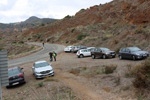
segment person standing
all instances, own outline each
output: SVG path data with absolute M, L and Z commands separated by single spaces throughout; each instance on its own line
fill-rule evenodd
M 43 45 L 44 48 L 44 42 L 42 43 Z
M 50 60 L 50 62 L 54 60 L 53 59 L 52 56 L 53 58 L 53 53 L 51 52 L 49 52 Z
M 56 60 L 57 52 L 56 54 L 53 50 L 53 55 L 55 62 Z

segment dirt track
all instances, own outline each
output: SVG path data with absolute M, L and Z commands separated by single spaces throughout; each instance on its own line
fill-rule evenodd
M 141 63 L 142 61 L 123 60 L 119 60 L 119 58 L 117 57 L 113 59 L 93 59 L 90 57 L 82 58 L 77 58 L 75 54 L 73 53 L 59 53 L 57 57 L 57 61 L 51 63 L 55 71 L 55 76 L 53 77 L 59 80 L 59 82 L 57 83 L 50 82 L 44 84 L 52 84 L 54 85 L 59 83 L 62 84 L 62 83 L 66 85 L 72 89 L 75 93 L 77 97 L 78 97 L 82 100 L 136 100 L 134 95 L 132 95 L 134 91 L 131 83 L 130 79 L 124 78 L 124 74 L 127 70 L 126 65 L 128 64 L 135 65 Z M 29 87 L 31 88 L 29 90 L 33 88 L 34 84 L 38 84 L 38 83 L 43 80 L 36 80 L 32 74 L 32 69 L 31 69 L 33 62 L 21 65 L 19 66 L 24 68 L 25 76 L 27 83 L 24 85 L 10 89 L 3 88 L 4 96 L 5 97 L 7 97 L 20 94 L 24 91 L 28 91 L 25 89 Z M 95 66 L 101 67 L 103 65 L 110 65 L 115 63 L 118 67 L 116 72 L 112 74 L 108 75 L 98 74 L 99 75 L 89 76 L 89 74 L 91 69 L 95 68 Z M 76 74 L 70 73 L 70 70 L 74 69 L 78 69 L 86 67 L 87 69 L 87 73 Z M 118 74 L 121 79 L 120 84 L 121 85 L 116 86 L 115 80 Z M 126 91 L 122 91 L 121 88 L 126 85 L 131 85 L 130 89 Z M 26 98 L 25 96 L 23 100 L 30 100 Z M 45 60 L 49 61 L 49 58 L 45 58 Z M 36 100 L 34 99 L 29 99 L 32 100 Z M 29 93 L 31 92 L 33 91 L 29 91 Z M 11 100 L 13 99 L 9 99 L 7 100 Z

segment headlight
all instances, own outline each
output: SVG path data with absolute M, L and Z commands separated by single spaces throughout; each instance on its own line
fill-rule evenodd
M 36 74 L 40 74 L 40 72 L 36 72 Z
M 106 54 L 111 54 L 107 52 L 106 52 Z
M 140 54 L 136 53 L 136 55 L 140 56 Z

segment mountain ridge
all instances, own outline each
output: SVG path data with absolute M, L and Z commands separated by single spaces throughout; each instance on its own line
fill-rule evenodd
M 58 19 L 46 18 L 39 18 L 35 16 L 32 16 L 30 17 L 24 21 L 13 23 L 6 24 L 2 23 L 0 23 L 0 31 L 3 32 L 10 32 L 17 31 L 21 31 L 27 28 L 29 28 L 43 24 L 43 25 L 49 23 L 56 21 Z

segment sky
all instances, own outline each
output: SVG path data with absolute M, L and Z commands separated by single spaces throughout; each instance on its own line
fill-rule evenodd
M 12 23 L 17 22 L 24 21 L 29 18 L 29 17 L 34 16 L 41 18 L 50 18 L 61 19 L 68 15 L 72 16 L 73 15 L 81 9 L 85 9 L 95 5 L 104 4 L 113 0 L 0 0 L 0 23 Z

